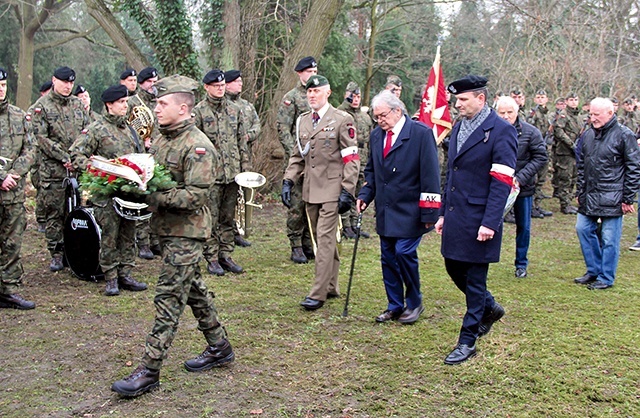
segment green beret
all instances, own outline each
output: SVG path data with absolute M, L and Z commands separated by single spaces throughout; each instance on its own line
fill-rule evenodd
M 184 93 L 195 94 L 198 88 L 198 83 L 191 78 L 175 74 L 171 76 L 163 78 L 155 84 L 158 92 L 157 95 L 158 98 L 169 94 L 180 93 Z
M 312 75 L 308 80 L 305 86 L 305 90 L 306 89 L 328 85 L 329 85 L 329 82 L 327 78 L 321 75 Z

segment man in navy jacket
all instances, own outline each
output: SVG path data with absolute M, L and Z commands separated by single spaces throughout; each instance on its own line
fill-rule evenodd
M 451 83 L 448 87 L 449 92 L 456 95 L 456 107 L 460 112 L 461 121 L 453 127 L 449 149 L 447 179 L 443 190 L 442 203 L 435 229 L 442 237 L 441 249 L 447 271 L 457 287 L 465 294 L 467 311 L 464 317 L 457 346 L 445 359 L 445 364 L 458 364 L 476 355 L 475 339 L 489 332 L 494 322 L 504 316 L 504 309 L 496 302 L 486 286 L 489 263 L 499 262 L 505 204 L 511 189 L 516 165 L 517 143 L 517 132 L 513 126 L 499 117 L 486 103 L 488 92 L 486 86 L 487 78 L 471 75 Z
M 417 249 L 423 234 L 432 228 L 438 217 L 437 210 L 440 206 L 440 178 L 436 144 L 431 130 L 423 124 L 412 120 L 403 112 L 404 105 L 394 94 L 385 90 L 372 99 L 373 115 L 379 126 L 370 134 L 370 157 L 364 171 L 365 183 L 358 196 L 357 209 L 361 213 L 375 198 L 376 220 L 376 229 L 380 238 L 382 273 L 388 301 L 387 309 L 375 319 L 378 323 L 397 319 L 402 324 L 414 324 L 424 310 L 421 292 Z

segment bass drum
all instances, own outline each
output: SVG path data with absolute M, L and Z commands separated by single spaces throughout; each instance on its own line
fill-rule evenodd
M 90 209 L 80 207 L 71 211 L 67 217 L 64 227 L 64 252 L 66 261 L 72 271 L 79 279 L 87 281 L 96 281 L 105 278 L 99 264 L 101 237 L 101 231 Z

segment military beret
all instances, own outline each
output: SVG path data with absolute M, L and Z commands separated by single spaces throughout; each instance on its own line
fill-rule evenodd
M 565 101 L 565 99 L 561 97 L 560 97 L 556 99 L 555 102 L 557 104 L 566 102 Z
M 400 87 L 402 86 L 402 81 L 399 76 L 395 75 L 390 75 L 387 77 L 386 84 L 387 85 L 392 84 L 397 86 Z
M 578 97 L 577 93 L 573 92 L 569 92 L 566 97 L 566 99 L 573 98 L 578 98 Z
M 137 74 L 135 70 L 130 68 L 128 69 L 127 69 L 123 72 L 122 72 L 120 76 L 120 80 L 124 80 L 128 78 L 129 77 L 136 76 Z
M 547 94 L 545 90 L 543 89 L 539 90 L 536 93 L 536 95 L 544 95 L 546 96 Z
M 208 84 L 213 83 L 225 81 L 225 74 L 219 69 L 212 69 L 204 76 L 203 80 L 202 80 L 204 84 Z
M 198 83 L 194 80 L 188 77 L 179 75 L 176 74 L 162 79 L 155 84 L 158 92 L 157 97 L 159 98 L 169 94 L 180 93 L 184 93 L 195 94 L 198 88 Z
M 60 67 L 55 70 L 53 76 L 58 79 L 64 81 L 68 81 L 70 82 L 75 80 L 75 71 L 67 66 L 62 66 L 64 67 Z
M 297 64 L 294 69 L 297 72 L 303 71 L 306 69 L 311 68 L 315 68 L 317 67 L 317 63 L 314 57 L 310 56 L 301 59 Z
M 241 77 L 241 72 L 238 70 L 229 70 L 224 73 L 224 78 L 227 83 L 234 81 L 239 78 Z
M 2 68 L 0 68 L 0 80 L 6 80 L 7 78 L 7 72 Z
M 42 84 L 39 89 L 40 92 L 44 92 L 50 90 L 52 87 L 52 81 L 49 80 Z
M 482 76 L 471 75 L 467 75 L 466 77 L 460 79 L 453 82 L 448 85 L 447 89 L 450 93 L 454 94 L 458 94 L 473 91 L 479 90 L 486 87 L 488 79 Z
M 352 81 L 353 82 L 349 82 L 346 88 L 346 92 L 351 92 L 355 94 L 360 94 L 360 89 L 357 83 Z
M 103 92 L 101 96 L 101 100 L 105 103 L 109 103 L 114 102 L 120 99 L 128 96 L 129 94 L 127 87 L 123 85 L 113 85 L 108 88 Z
M 78 84 L 73 93 L 73 95 L 78 96 L 78 95 L 87 91 L 85 87 L 79 84 Z
M 141 83 L 151 78 L 158 77 L 158 72 L 156 68 L 152 67 L 146 67 L 139 72 L 137 78 L 138 83 Z
M 321 75 L 312 75 L 308 80 L 305 86 L 305 90 L 306 89 L 328 85 L 329 85 L 329 82 L 327 78 Z

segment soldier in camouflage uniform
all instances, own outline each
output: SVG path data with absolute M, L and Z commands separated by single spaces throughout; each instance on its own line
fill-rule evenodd
M 73 95 L 77 97 L 83 102 L 84 108 L 86 112 L 89 117 L 89 122 L 94 122 L 100 118 L 100 115 L 95 112 L 91 109 L 91 97 L 89 93 L 86 88 L 82 85 L 78 84 L 75 89 Z
M 550 144 L 547 140 L 550 134 L 549 111 L 547 105 L 548 101 L 548 97 L 545 90 L 538 90 L 534 98 L 535 107 L 531 109 L 527 122 L 538 128 L 545 140 L 545 145 L 547 149 L 547 153 L 550 154 Z M 543 192 L 543 187 L 547 180 L 549 164 L 549 158 L 537 174 L 537 180 L 535 188 L 533 206 L 531 216 L 535 218 L 543 218 L 546 216 L 552 216 L 553 212 L 543 209 L 540 205 L 542 200 L 546 197 Z
M 357 182 L 355 195 L 357 195 L 364 182 L 364 169 L 368 160 L 369 152 L 369 137 L 374 125 L 373 121 L 367 112 L 364 112 L 361 108 L 361 93 L 358 84 L 354 82 L 349 82 L 346 88 L 344 102 L 337 108 L 350 114 L 354 120 L 357 132 L 358 144 L 358 153 L 361 163 Z M 341 215 L 343 228 L 342 234 L 347 238 L 356 238 L 355 228 L 357 223 L 357 216 L 355 204 L 351 210 Z M 361 230 L 360 235 L 364 238 L 370 238 L 370 234 Z
M 212 224 L 208 203 L 211 186 L 215 183 L 215 174 L 219 169 L 216 153 L 209 139 L 195 127 L 191 114 L 195 101 L 196 81 L 189 78 L 175 75 L 160 80 L 157 85 L 158 97 L 155 109 L 162 136 L 150 149 L 157 163 L 165 166 L 178 184 L 173 189 L 152 193 L 146 201 L 155 212 L 152 218 L 152 226 L 160 237 L 164 262 L 157 286 L 155 299 L 156 317 L 154 326 L 147 338 L 145 352 L 140 365 L 127 377 L 114 383 L 111 389 L 124 396 L 138 396 L 159 386 L 159 371 L 175 336 L 181 315 L 188 304 L 198 322 L 198 328 L 204 335 L 208 345 L 202 354 L 184 363 L 186 369 L 191 372 L 203 371 L 229 363 L 234 360 L 234 354 L 224 329 L 219 322 L 217 311 L 213 302 L 213 293 L 208 290 L 201 276 L 199 264 L 201 260 L 204 242 L 211 236 Z
M 120 84 L 125 86 L 128 90 L 130 96 L 136 94 L 137 88 L 137 72 L 133 69 L 129 68 L 121 73 L 120 78 Z
M 40 190 L 45 207 L 47 247 L 52 257 L 50 271 L 58 271 L 64 268 L 62 259 L 63 253 L 63 231 L 65 211 L 65 196 L 63 182 L 72 166 L 68 149 L 79 134 L 88 124 L 89 120 L 82 103 L 79 99 L 71 94 L 75 78 L 75 72 L 67 66 L 56 69 L 52 78 L 53 87 L 50 93 L 42 97 L 29 109 L 28 114 L 32 121 L 32 126 L 42 159 L 40 161 Z
M 261 131 L 260 119 L 253 104 L 239 96 L 242 91 L 243 83 L 240 71 L 236 70 L 225 71 L 225 96 L 235 104 L 241 108 L 244 119 L 243 122 L 247 136 L 247 144 L 249 161 L 252 166 L 252 146 L 259 136 Z M 252 244 L 239 234 L 236 223 L 234 221 L 234 240 L 235 244 L 246 248 Z
M 527 117 L 525 108 L 526 106 L 526 97 L 524 92 L 521 87 L 513 87 L 510 93 L 510 97 L 515 100 L 519 107 L 518 115 L 522 120 L 526 120 L 526 116 Z
M 44 203 L 42 199 L 42 193 L 40 193 L 40 167 L 39 162 L 41 158 L 37 143 L 34 143 L 35 153 L 34 163 L 32 165 L 30 171 L 30 177 L 32 185 L 36 191 L 36 195 L 35 202 L 36 200 L 35 213 L 38 233 L 46 233 L 46 219 L 44 207 Z M 52 87 L 52 82 L 49 80 L 41 85 L 39 89 L 40 97 L 44 96 L 49 93 Z
M 284 149 L 285 155 L 285 169 L 292 154 L 296 141 L 296 121 L 300 115 L 311 110 L 307 101 L 305 85 L 309 78 L 317 73 L 317 62 L 313 57 L 309 56 L 300 60 L 294 69 L 298 75 L 300 82 L 284 96 L 278 108 L 277 121 L 277 127 L 279 139 Z M 303 175 L 293 185 L 291 193 L 291 204 L 287 212 L 287 233 L 292 251 L 290 258 L 294 263 L 303 264 L 315 257 L 313 250 L 305 208 L 302 198 L 302 191 Z
M 0 308 L 13 308 L 25 310 L 36 308 L 34 302 L 26 300 L 17 292 L 22 283 L 23 268 L 20 259 L 22 236 L 26 227 L 26 215 L 24 206 L 26 178 L 34 158 L 34 150 L 33 139 L 25 113 L 17 107 L 9 104 L 7 98 L 7 72 L 0 67 L 0 158 L 0 223 Z
M 247 146 L 247 137 L 243 121 L 244 117 L 240 108 L 224 96 L 225 84 L 224 73 L 217 68 L 208 72 L 203 79 L 204 86 L 208 96 L 194 107 L 194 114 L 196 125 L 209 139 L 213 144 L 220 158 L 221 166 L 220 174 L 211 190 L 210 203 L 211 214 L 214 227 L 212 234 L 205 246 L 204 255 L 208 263 L 208 272 L 220 276 L 225 274 L 225 270 L 238 274 L 244 272 L 243 268 L 231 259 L 231 254 L 234 250 L 234 232 L 235 216 L 239 186 L 235 181 L 235 176 L 241 172 L 250 170 Z
M 571 204 L 577 177 L 575 150 L 575 145 L 581 131 L 582 125 L 582 120 L 580 114 L 579 99 L 576 93 L 569 93 L 565 100 L 566 108 L 560 112 L 556 121 L 554 128 L 554 188 L 554 197 L 559 198 L 562 213 L 567 214 L 577 214 L 577 208 Z
M 117 158 L 127 154 L 143 152 L 143 145 L 134 130 L 127 124 L 126 117 L 128 92 L 125 86 L 120 85 L 110 87 L 100 96 L 106 107 L 103 117 L 89 125 L 74 142 L 69 150 L 74 171 L 80 172 L 86 169 L 92 155 L 96 155 L 109 159 Z M 100 266 L 104 273 L 106 282 L 105 295 L 114 296 L 119 294 L 119 287 L 133 291 L 141 291 L 146 289 L 148 285 L 138 282 L 130 276 L 135 263 L 135 221 L 120 217 L 116 212 L 111 198 L 91 198 L 95 218 L 101 228 Z
M 129 121 L 132 110 L 139 105 L 146 108 L 151 112 L 155 106 L 156 92 L 155 84 L 158 80 L 158 71 L 153 67 L 146 67 L 137 74 L 137 89 L 135 94 L 129 98 L 127 117 Z M 160 247 L 157 235 L 151 233 L 150 226 L 150 220 L 137 221 L 136 228 L 136 240 L 138 248 L 138 257 L 145 259 L 153 259 L 155 255 L 160 255 Z M 144 138 L 144 146 L 147 151 L 150 148 L 151 144 L 159 135 L 158 124 L 154 113 L 153 120 L 153 126 L 149 135 Z
M 638 119 L 636 112 L 634 109 L 634 100 L 630 97 L 623 100 L 623 110 L 622 114 L 620 118 L 620 123 L 628 128 L 638 137 L 638 130 L 639 126 Z
M 400 98 L 402 93 L 402 81 L 400 77 L 396 75 L 389 75 L 386 80 L 385 86 L 385 90 L 388 90 L 392 92 L 396 97 Z

